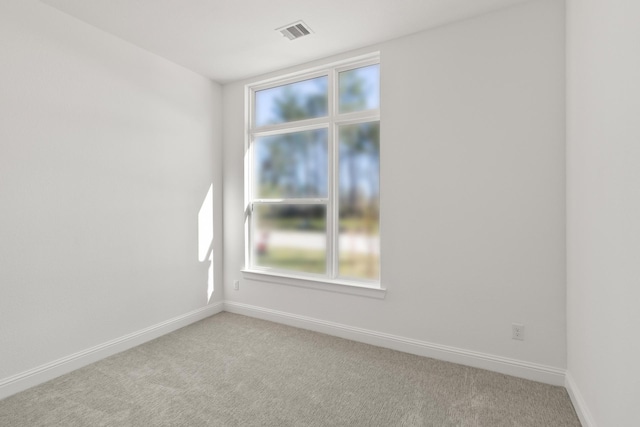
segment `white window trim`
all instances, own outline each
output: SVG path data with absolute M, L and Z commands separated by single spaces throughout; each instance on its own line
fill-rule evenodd
M 311 289 L 320 290 L 358 296 L 364 296 L 379 299 L 384 299 L 386 295 L 386 289 L 381 287 L 373 286 L 369 286 L 362 283 L 356 283 L 337 279 L 333 280 L 325 278 L 314 278 L 306 275 L 284 274 L 263 271 L 243 269 L 242 272 L 244 279 L 285 285 Z
M 244 279 L 261 281 L 348 294 L 366 296 L 376 298 L 385 298 L 386 290 L 381 283 L 381 265 L 379 265 L 379 280 L 354 279 L 339 277 L 333 278 L 323 275 L 255 266 L 251 267 L 252 247 L 252 228 L 250 224 L 254 202 L 265 204 L 291 203 L 292 199 L 254 199 L 250 193 L 256 186 L 251 183 L 254 178 L 252 170 L 253 163 L 251 146 L 252 140 L 258 137 L 278 135 L 284 133 L 328 128 L 328 156 L 330 156 L 328 175 L 328 193 L 326 198 L 295 199 L 295 204 L 324 204 L 331 211 L 327 218 L 327 276 L 338 270 L 337 262 L 334 255 L 338 249 L 338 226 L 337 221 L 338 207 L 335 199 L 338 189 L 338 183 L 335 177 L 338 158 L 338 152 L 336 144 L 338 126 L 368 122 L 380 121 L 380 109 L 338 114 L 337 79 L 339 72 L 380 63 L 379 52 L 373 53 L 269 79 L 245 86 L 245 142 L 244 183 L 245 219 L 245 267 L 242 271 Z M 328 76 L 328 117 L 315 118 L 258 127 L 253 127 L 255 110 L 255 92 L 316 77 Z M 380 259 L 382 259 L 382 248 L 380 248 Z

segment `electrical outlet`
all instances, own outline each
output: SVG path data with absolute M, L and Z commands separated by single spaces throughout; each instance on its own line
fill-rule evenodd
M 517 340 L 524 340 L 524 326 L 523 324 L 513 323 L 512 326 L 512 339 Z
M 234 283 L 234 290 L 239 290 L 239 280 L 235 280 Z

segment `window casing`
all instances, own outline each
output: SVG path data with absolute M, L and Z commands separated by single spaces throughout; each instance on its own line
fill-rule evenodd
M 246 271 L 257 273 L 376 288 L 380 288 L 380 136 L 379 58 L 377 54 L 247 86 L 248 109 L 245 165 L 246 237 L 245 245 Z

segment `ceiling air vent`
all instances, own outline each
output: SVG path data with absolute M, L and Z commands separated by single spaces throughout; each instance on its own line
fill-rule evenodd
M 275 30 L 281 32 L 282 35 L 286 37 L 290 40 L 292 40 L 306 36 L 312 33 L 311 29 L 302 21 L 298 21 L 296 22 L 277 29 Z

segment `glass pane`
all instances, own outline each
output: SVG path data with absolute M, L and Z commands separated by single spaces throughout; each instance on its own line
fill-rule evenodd
M 319 129 L 310 131 L 296 132 L 266 137 L 257 138 L 255 142 L 255 153 L 254 168 L 256 180 L 255 193 L 257 198 L 263 199 L 272 198 L 304 198 L 327 197 L 327 129 Z
M 254 206 L 253 250 L 255 255 L 254 262 L 255 266 L 322 274 L 326 273 L 326 205 L 264 205 L 258 204 Z
M 327 76 L 302 81 L 255 92 L 255 126 L 261 126 L 327 116 Z
M 339 73 L 339 112 L 344 113 L 379 108 L 380 101 L 379 68 L 379 64 L 354 69 Z
M 379 233 L 379 172 L 380 162 L 379 139 L 379 121 L 339 127 L 339 276 L 376 280 L 379 278 L 379 256 L 380 252 Z

